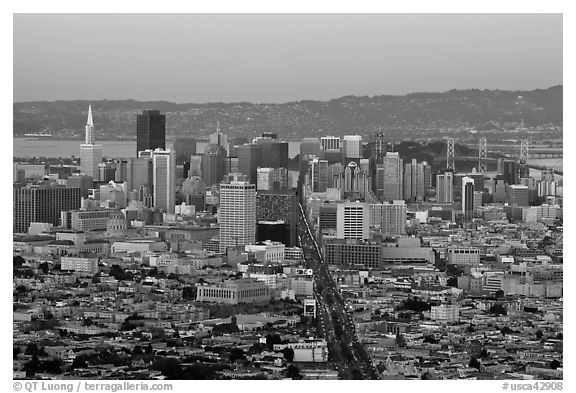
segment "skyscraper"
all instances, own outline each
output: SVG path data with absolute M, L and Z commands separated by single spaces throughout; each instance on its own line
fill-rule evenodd
M 382 204 L 382 219 L 381 230 L 383 235 L 402 235 L 406 233 L 405 227 L 406 227 L 407 208 L 404 201 L 400 200 L 396 200 L 391 204 L 386 202 Z
M 443 174 L 438 174 L 437 177 L 436 188 L 437 186 L 437 194 L 436 198 L 438 202 L 443 203 L 453 203 L 453 172 L 448 171 Z
M 351 158 L 353 159 L 362 157 L 362 137 L 358 135 L 347 135 L 343 137 L 344 147 L 344 158 Z
M 141 151 L 146 150 L 154 150 L 158 148 L 164 150 L 166 146 L 166 116 L 158 110 L 144 110 L 141 115 L 137 115 L 137 150 L 136 154 Z
M 50 223 L 55 226 L 59 225 L 60 216 L 62 211 L 74 210 L 80 208 L 81 200 L 81 189 L 77 187 L 71 188 L 62 186 L 48 185 L 34 185 L 23 187 L 13 187 L 13 228 L 14 232 L 19 233 L 27 231 L 31 222 Z
M 222 133 L 221 130 L 219 121 L 217 121 L 216 133 L 210 134 L 209 137 L 209 142 L 210 144 L 214 144 L 222 146 L 226 152 L 226 155 L 230 155 L 230 144 L 228 141 L 227 135 Z
M 153 166 L 153 199 L 154 207 L 166 213 L 174 213 L 175 199 L 175 186 L 176 178 L 175 174 L 176 170 L 175 157 L 175 152 L 171 149 L 167 151 L 159 149 L 155 149 L 152 156 Z
M 204 154 L 201 159 L 201 176 L 206 186 L 209 187 L 215 184 L 219 184 L 223 178 L 226 170 L 224 170 L 226 157 L 226 150 L 220 144 L 210 144 L 206 146 Z M 192 171 L 192 164 L 191 169 Z
M 398 200 L 402 199 L 402 185 L 403 181 L 402 166 L 403 161 L 397 152 L 387 152 L 384 157 L 382 166 L 383 170 L 379 175 L 383 177 L 382 182 L 382 189 L 380 197 L 382 201 Z
M 262 147 L 261 167 L 277 168 L 281 167 L 288 168 L 288 153 L 289 147 L 287 142 L 277 141 L 279 140 L 266 137 L 260 137 L 255 140 L 256 144 L 263 146 Z
M 328 185 L 328 161 L 324 160 L 317 159 L 313 159 L 309 161 L 310 169 L 309 168 L 310 182 L 312 192 L 325 192 Z
M 220 227 L 220 251 L 225 251 L 230 247 L 243 246 L 255 243 L 256 225 L 256 186 L 246 181 L 232 180 L 220 183 L 220 209 L 218 214 L 218 218 Z
M 336 237 L 339 239 L 360 239 L 369 240 L 370 209 L 368 204 L 359 202 L 347 202 L 337 204 L 337 220 Z
M 425 171 L 426 163 L 417 163 L 416 159 L 412 159 L 410 163 L 405 164 L 404 177 L 404 199 L 409 200 L 423 200 L 425 195 Z
M 98 166 L 102 159 L 102 145 L 94 143 L 95 140 L 94 135 L 94 127 L 91 106 L 89 107 L 87 122 L 85 128 L 85 143 L 80 146 L 81 173 L 92 177 L 94 181 L 99 181 L 99 170 Z
M 469 177 L 464 177 L 462 180 L 462 212 L 464 216 L 464 219 L 471 219 L 473 215 L 474 207 L 474 180 Z
M 190 157 L 196 154 L 196 140 L 192 137 L 177 137 L 174 142 L 173 147 L 175 151 L 176 157 L 176 164 L 181 166 L 185 162 L 190 161 Z
M 151 157 L 140 157 L 136 158 L 132 157 L 127 160 L 126 180 L 128 184 L 127 186 L 129 191 L 139 190 L 141 186 L 145 186 L 149 188 L 153 185 L 153 166 Z
M 239 172 L 247 176 L 249 182 L 255 184 L 257 180 L 257 168 L 262 166 L 262 146 L 254 143 L 249 143 L 238 146 L 238 158 Z

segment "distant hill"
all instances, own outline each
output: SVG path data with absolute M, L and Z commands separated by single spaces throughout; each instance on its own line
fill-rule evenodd
M 508 123 L 518 123 L 523 120 L 526 126 L 550 124 L 561 126 L 563 122 L 563 86 L 529 91 L 473 90 L 452 90 L 441 93 L 414 93 L 401 96 L 384 95 L 371 97 L 346 96 L 328 101 L 315 101 L 307 100 L 277 104 L 227 103 L 179 104 L 163 101 L 108 100 L 88 101 L 83 100 L 46 102 L 45 101 L 13 103 L 13 136 L 20 136 L 26 133 L 47 130 L 61 136 L 80 136 L 83 132 L 88 105 L 92 105 L 97 133 L 101 139 L 122 137 L 131 138 L 135 137 L 136 114 L 145 109 L 158 109 L 167 114 L 167 132 L 169 137 L 191 133 L 203 137 L 214 131 L 217 119 L 221 122 L 223 130 L 231 135 L 254 135 L 266 131 L 274 131 L 286 139 L 317 135 L 341 135 L 354 133 L 368 135 L 379 129 L 400 135 L 410 132 L 432 133 L 437 130 L 461 127 L 472 127 L 478 130 L 506 127 Z

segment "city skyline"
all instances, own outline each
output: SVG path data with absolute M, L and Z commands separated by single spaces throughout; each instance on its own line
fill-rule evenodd
M 323 100 L 349 95 L 395 95 L 416 92 L 436 92 L 467 88 L 518 90 L 544 88 L 562 84 L 562 14 L 556 14 L 194 14 L 94 14 L 14 14 L 14 101 L 93 99 L 97 97 L 110 99 L 163 100 L 178 102 L 258 102 L 275 103 L 306 99 Z M 162 33 L 147 26 L 162 26 Z M 83 61 L 91 55 L 91 62 Z

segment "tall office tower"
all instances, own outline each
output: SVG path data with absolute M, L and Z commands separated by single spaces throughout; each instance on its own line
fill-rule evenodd
M 328 161 L 315 158 L 309 161 L 310 168 L 309 169 L 309 175 L 311 188 L 313 192 L 325 192 L 328 185 Z
M 506 200 L 506 185 L 502 175 L 497 175 L 495 179 L 494 180 L 494 186 L 493 190 L 492 201 L 495 203 L 504 203 Z
M 256 187 L 257 191 L 271 191 L 273 188 L 273 175 L 274 169 L 265 167 L 263 168 L 259 167 L 257 170 L 257 178 Z
M 137 115 L 137 150 L 136 154 L 141 151 L 148 150 L 154 150 L 158 148 L 164 150 L 166 147 L 166 116 L 158 110 L 144 110 L 141 115 Z
M 202 160 L 203 156 L 198 155 L 194 155 L 190 157 L 190 166 L 188 174 L 188 177 L 195 176 L 202 178 Z
M 81 167 L 80 169 L 81 173 L 92 177 L 95 181 L 99 181 L 99 171 L 98 166 L 102 160 L 102 144 L 95 144 L 93 117 L 91 107 L 90 105 L 89 108 L 87 122 L 85 129 L 85 143 L 80 145 L 80 155 Z
M 358 193 L 361 198 L 365 199 L 371 191 L 371 178 L 368 171 L 361 170 L 356 173 L 356 189 Z
M 329 165 L 327 171 L 327 176 L 328 182 L 327 187 L 329 188 L 333 188 L 337 187 L 340 176 L 343 170 L 342 165 L 341 163 L 335 163 Z
M 378 131 L 373 134 L 372 140 L 374 143 L 374 154 L 378 157 L 383 157 L 386 153 L 386 140 L 383 138 L 385 137 L 384 133 Z
M 232 181 L 220 183 L 220 207 L 218 220 L 220 227 L 220 251 L 225 251 L 230 247 L 244 247 L 245 245 L 255 243 L 256 221 L 256 186 L 246 181 L 242 181 L 230 180 Z
M 442 203 L 453 203 L 453 172 L 448 171 L 443 174 L 438 174 L 436 183 L 437 193 L 437 197 L 436 195 L 437 202 Z
M 126 179 L 128 191 L 139 190 L 141 186 L 145 186 L 149 188 L 153 185 L 153 165 L 151 156 L 147 158 L 143 157 L 135 158 L 132 157 L 127 160 L 127 168 Z
M 309 156 L 320 157 L 320 153 L 321 149 L 320 140 L 317 138 L 303 138 L 300 147 L 300 161 L 307 161 L 306 157 Z
M 118 159 L 114 161 L 116 166 L 114 181 L 117 182 L 123 182 L 127 181 L 127 166 L 128 160 L 126 159 Z
M 397 200 L 392 203 L 384 202 L 381 209 L 382 215 L 381 232 L 385 235 L 404 235 L 406 232 L 407 206 L 403 200 Z
M 227 135 L 222 133 L 221 130 L 219 121 L 217 121 L 217 125 L 215 133 L 209 135 L 209 143 L 219 145 L 223 147 L 227 153 L 228 156 L 230 152 L 230 142 L 229 144 Z
M 528 187 L 523 185 L 514 184 L 506 186 L 507 196 L 507 200 L 510 205 L 529 206 Z
M 331 150 L 340 150 L 341 140 L 339 137 L 331 136 L 327 136 L 325 137 L 321 137 L 320 139 L 321 149 L 322 151 Z
M 274 168 L 273 173 L 272 186 L 272 190 L 277 191 L 284 191 L 288 190 L 289 186 L 289 171 L 285 168 L 281 167 L 279 168 Z
M 85 175 L 77 174 L 72 175 L 67 178 L 66 186 L 69 188 L 81 188 L 81 197 L 86 198 L 88 197 L 89 189 L 93 188 L 93 181 L 92 177 Z
M 544 181 L 554 181 L 554 170 L 551 168 L 546 168 L 541 171 L 541 180 Z
M 470 219 L 473 217 L 474 205 L 474 180 L 469 177 L 464 177 L 462 180 L 462 212 L 465 219 Z
M 116 167 L 115 163 L 111 162 L 102 162 L 98 164 L 99 172 L 99 180 L 105 182 L 107 182 L 115 180 L 116 171 Z
M 349 158 L 354 159 L 358 158 L 362 158 L 362 137 L 358 135 L 347 135 L 343 137 L 344 157 L 345 159 Z
M 318 227 L 320 231 L 327 229 L 337 230 L 337 203 L 331 202 L 326 202 L 319 206 L 319 214 Z
M 238 147 L 238 158 L 239 172 L 247 176 L 249 182 L 255 185 L 257 177 L 257 168 L 262 166 L 262 146 L 257 144 L 249 143 L 251 144 L 244 144 Z
M 382 166 L 383 170 L 381 174 L 383 176 L 382 183 L 382 195 L 380 196 L 383 201 L 398 200 L 402 199 L 403 167 L 403 161 L 397 152 L 387 152 L 384 157 Z
M 549 196 L 556 196 L 557 194 L 556 189 L 557 183 L 554 181 L 545 180 L 541 180 L 536 183 L 537 189 L 537 195 L 540 199 L 541 198 Z
M 224 173 L 226 174 L 231 173 L 240 173 L 239 168 L 239 161 L 238 157 L 232 157 L 230 156 L 225 159 Z M 236 154 L 238 153 L 233 153 Z
M 288 242 L 285 246 L 292 247 L 297 245 L 297 236 L 299 208 L 295 192 L 289 191 L 259 191 L 256 196 L 257 200 L 256 215 L 258 222 L 269 221 L 283 221 L 286 227 Z
M 196 155 L 196 142 L 195 138 L 191 137 L 177 137 L 173 144 L 173 149 L 175 150 L 176 158 L 176 164 L 181 166 L 184 162 L 189 161 L 191 156 Z
M 58 227 L 62 211 L 75 210 L 80 208 L 81 202 L 81 189 L 76 187 L 72 188 L 62 186 L 46 185 L 32 185 L 23 187 L 13 187 L 13 232 L 18 233 L 27 232 L 31 222 L 50 223 Z
M 519 167 L 517 162 L 513 160 L 503 160 L 503 169 L 504 181 L 507 185 L 518 184 L 519 178 Z
M 226 150 L 221 145 L 215 144 L 210 144 L 206 146 L 204 154 L 201 159 L 202 165 L 201 175 L 204 182 L 207 187 L 210 187 L 215 184 L 219 184 L 222 181 L 225 174 L 225 170 Z
M 281 167 L 288 168 L 289 162 L 288 154 L 289 146 L 287 142 L 283 142 L 276 139 L 261 137 L 255 139 L 255 144 L 262 146 L 262 152 L 261 165 L 262 167 L 277 168 Z
M 368 204 L 359 202 L 346 202 L 337 204 L 337 220 L 336 237 L 339 239 L 360 239 L 369 240 L 369 235 L 370 211 Z
M 175 154 L 174 150 L 167 150 L 155 149 L 152 156 L 153 164 L 153 189 L 154 207 L 166 213 L 174 213 L 175 204 L 176 178 L 176 171 Z
M 528 193 L 529 203 L 533 203 L 536 202 L 537 196 L 538 198 L 537 191 L 536 181 L 534 178 L 530 177 L 523 177 L 521 178 L 520 179 L 519 184 L 524 185 L 528 187 Z
M 417 200 L 423 200 L 425 195 L 425 163 L 418 163 L 416 159 L 412 159 L 410 163 L 405 164 L 404 177 L 404 199 L 412 201 Z

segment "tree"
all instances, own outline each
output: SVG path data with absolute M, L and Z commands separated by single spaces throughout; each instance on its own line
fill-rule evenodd
M 196 298 L 197 292 L 197 288 L 194 286 L 185 286 L 182 291 L 182 295 L 183 299 L 188 300 L 195 300 Z
M 542 330 L 538 329 L 535 334 L 537 339 L 539 340 L 542 339 L 543 335 L 543 334 Z
M 22 256 L 16 255 L 17 256 L 13 256 L 13 267 L 16 268 L 22 267 L 22 265 L 26 262 L 25 260 Z
M 554 359 L 549 364 L 551 369 L 555 370 L 559 368 L 561 365 L 561 364 L 558 360 Z
M 507 315 L 507 310 L 505 306 L 501 303 L 496 303 L 490 307 L 489 312 L 497 316 L 498 315 Z
M 279 335 L 275 334 L 270 334 L 265 336 L 266 338 L 266 344 L 269 350 L 272 350 L 274 345 L 276 344 L 280 344 L 281 343 L 281 339 Z
M 481 366 L 480 362 L 479 361 L 476 357 L 472 357 L 469 363 L 469 367 L 478 369 L 479 370 Z
M 294 360 L 294 350 L 291 348 L 285 348 L 282 352 L 287 362 L 293 362 Z
M 49 266 L 47 262 L 43 262 L 39 264 L 39 268 L 43 273 L 44 274 L 48 274 L 49 270 Z
M 398 333 L 396 336 L 396 345 L 401 348 L 407 347 L 406 346 L 406 341 L 404 337 L 401 333 Z
M 302 379 L 302 376 L 300 375 L 298 367 L 294 366 L 296 365 L 290 364 L 292 365 L 288 366 L 286 376 L 294 380 L 298 380 Z
M 242 360 L 246 359 L 244 351 L 240 348 L 239 348 L 235 347 L 237 348 L 232 348 L 230 352 L 229 359 L 230 362 L 233 362 L 237 360 Z
M 361 371 L 357 368 L 353 368 L 351 371 L 351 375 L 353 380 L 362 380 L 364 379 Z

